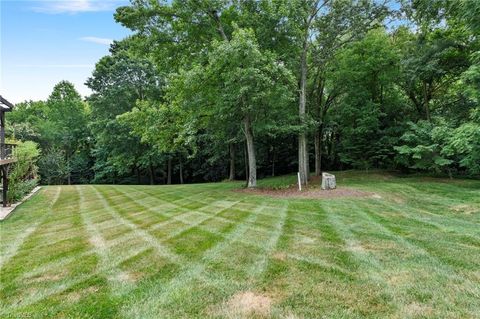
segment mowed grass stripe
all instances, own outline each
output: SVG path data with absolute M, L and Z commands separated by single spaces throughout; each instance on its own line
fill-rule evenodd
M 243 202 L 246 198 L 242 197 L 227 201 L 223 200 L 216 200 L 212 198 L 210 202 L 205 200 L 205 192 L 201 192 L 191 197 L 187 197 L 187 200 L 195 203 L 196 208 L 192 208 L 192 205 L 178 203 L 184 200 L 183 198 L 172 201 L 168 201 L 167 199 L 160 198 L 158 193 L 146 192 L 152 196 L 161 203 L 167 203 L 175 205 L 176 214 L 165 214 L 170 218 L 170 220 L 153 225 L 150 229 L 154 231 L 170 224 L 174 221 L 180 221 L 187 224 L 192 224 L 192 222 L 188 221 L 188 218 L 192 217 L 191 214 L 198 214 L 206 216 L 211 216 L 211 218 L 205 219 L 204 222 L 211 220 L 220 220 L 228 223 L 232 223 L 236 222 L 220 215 L 234 208 L 241 207 L 245 204 L 245 209 L 254 209 L 255 205 L 244 203 Z M 251 227 L 263 231 L 271 231 L 268 227 L 269 225 L 257 221 L 255 224 L 251 223 Z M 272 206 L 264 205 L 265 209 L 279 210 L 280 206 Z M 276 214 L 263 212 L 259 215 L 276 216 Z M 155 213 L 160 205 L 148 209 Z M 195 223 L 203 229 L 210 231 L 207 227 L 202 227 L 203 223 Z M 202 200 L 195 200 L 196 196 L 201 196 Z M 137 201 L 140 205 L 144 205 L 141 200 Z M 222 233 L 213 231 L 213 233 L 222 235 Z M 210 195 L 216 192 L 209 192 Z M 177 193 L 175 192 L 171 192 L 168 194 Z M 166 213 L 162 211 L 158 213 Z M 241 210 L 245 211 L 243 208 Z
M 415 297 L 421 296 L 421 292 L 426 286 L 430 289 L 441 289 L 447 282 L 452 289 L 467 289 L 468 293 L 478 294 L 478 286 L 474 286 L 465 278 L 456 273 L 451 271 L 450 267 L 432 255 L 426 250 L 413 243 L 407 238 L 397 234 L 390 229 L 387 220 L 384 220 L 385 224 L 372 218 L 369 206 L 362 201 L 356 201 L 348 204 L 349 208 L 355 212 L 355 216 L 361 216 L 365 224 L 375 230 L 375 236 L 381 236 L 384 247 L 373 244 L 370 234 L 367 238 L 362 238 L 357 234 L 361 224 L 354 225 L 353 232 L 347 230 L 348 221 L 343 222 L 343 227 L 336 223 L 337 227 L 341 227 L 347 235 L 347 248 L 359 259 L 362 266 L 361 274 L 366 274 L 369 280 L 373 280 L 382 287 L 382 291 L 395 302 L 395 307 L 403 318 L 408 316 L 415 304 Z M 403 252 L 403 260 L 414 261 L 416 266 L 412 269 L 397 269 L 398 262 L 385 262 L 385 255 L 391 250 L 396 250 L 397 254 Z M 462 298 L 458 298 L 458 291 L 451 295 L 446 295 L 439 299 L 429 300 L 435 307 L 443 308 L 446 312 L 450 303 L 461 303 Z M 394 277 L 401 281 L 401 277 L 413 279 L 409 285 L 396 284 Z M 345 211 L 334 209 L 331 216 L 345 218 Z M 418 296 L 412 296 L 409 291 L 414 289 L 420 292 Z M 419 278 L 430 277 L 427 283 Z M 372 246 L 377 248 L 370 250 Z M 384 240 L 388 239 L 387 245 Z M 415 280 L 416 276 L 420 279 Z
M 374 197 L 319 199 L 273 198 L 232 191 L 241 183 L 158 186 L 62 186 L 58 201 L 49 209 L 58 187 L 46 187 L 2 224 L 1 252 L 11 251 L 13 240 L 20 238 L 43 216 L 44 220 L 23 241 L 2 268 L 0 294 L 0 317 L 103 318 L 312 318 L 320 316 L 327 318 L 477 318 L 480 307 L 480 281 L 479 262 L 480 181 L 441 181 L 349 172 L 337 174 L 339 184 L 375 193 Z M 241 296 L 267 302 L 268 314 L 245 311 Z
M 205 252 L 198 262 L 191 263 L 184 265 L 178 275 L 171 280 L 167 285 L 149 287 L 148 295 L 138 296 L 129 302 L 123 309 L 124 315 L 130 318 L 151 318 L 155 316 L 169 316 L 169 307 L 168 303 L 172 301 L 174 295 L 176 295 L 188 292 L 190 284 L 204 275 L 208 262 L 220 257 L 223 251 L 228 250 L 231 244 L 242 237 L 249 228 L 249 223 L 254 223 L 263 207 L 259 206 L 242 222 L 236 225 L 234 229 L 221 241 Z M 223 289 L 235 289 L 236 287 L 230 283 L 219 280 L 215 283 L 224 285 Z
M 356 204 L 364 207 L 360 211 L 365 213 L 370 222 L 376 224 L 382 231 L 382 233 L 388 234 L 388 236 L 398 239 L 397 241 L 408 247 L 410 251 L 417 252 L 421 255 L 426 256 L 435 264 L 442 265 L 443 268 L 448 268 L 447 273 L 451 273 L 454 272 L 450 265 L 436 257 L 435 254 L 430 251 L 422 245 L 422 242 L 411 235 L 417 233 L 420 235 L 423 233 L 428 233 L 430 237 L 435 237 L 439 233 L 448 238 L 450 233 L 443 231 L 444 227 L 437 225 L 430 225 L 430 227 L 426 227 L 425 223 L 422 224 L 417 218 L 413 217 L 409 214 L 405 214 L 401 217 L 396 219 L 388 218 L 383 214 L 375 212 L 378 208 L 370 203 L 364 202 Z M 452 239 L 451 245 L 456 242 Z M 463 232 L 468 233 L 466 229 Z
M 55 193 L 51 201 L 51 205 L 47 209 L 47 213 L 46 213 L 38 218 L 24 230 L 22 230 L 18 236 L 12 239 L 2 238 L 2 241 L 4 241 L 6 248 L 2 249 L 2 253 L 0 257 L 0 272 L 1 272 L 3 265 L 9 261 L 13 257 L 14 257 L 23 244 L 37 229 L 45 220 L 52 211 L 53 206 L 55 205 L 59 198 L 61 193 L 61 187 L 57 187 L 55 190 Z
M 61 196 L 56 197 L 55 204 L 50 206 L 49 213 L 45 214 L 43 223 L 32 235 L 26 245 L 31 245 L 31 249 L 22 250 L 22 255 L 14 260 L 21 265 L 22 269 L 30 269 L 34 261 L 41 265 L 38 269 L 43 268 L 43 271 L 39 272 L 33 277 L 28 277 L 24 276 L 20 273 L 16 273 L 17 277 L 11 282 L 13 290 L 11 288 L 8 297 L 15 301 L 4 306 L 1 312 L 6 313 L 13 308 L 22 309 L 22 308 L 36 303 L 49 302 L 47 299 L 52 296 L 67 289 L 77 283 L 75 273 L 87 271 L 91 272 L 90 264 L 85 262 L 89 259 L 83 259 L 83 263 L 73 263 L 71 268 L 65 268 L 55 269 L 42 267 L 52 261 L 61 261 L 75 255 L 83 253 L 86 249 L 85 243 L 83 239 L 82 233 L 74 233 L 63 241 L 61 246 L 38 245 L 49 240 L 43 235 L 54 229 L 59 229 L 58 224 L 55 223 L 57 216 L 61 221 L 61 226 L 67 224 L 75 228 L 80 221 L 79 216 L 71 212 L 78 210 L 78 198 L 72 187 L 62 187 Z M 22 285 L 28 286 L 27 293 L 16 288 Z M 23 295 L 22 299 L 17 299 L 19 293 Z M 41 249 L 35 249 L 35 247 L 41 247 Z
M 370 205 L 366 204 L 363 205 L 367 208 L 363 210 L 370 220 L 377 225 L 381 231 L 394 239 L 400 244 L 405 246 L 408 251 L 412 252 L 422 257 L 425 262 L 435 270 L 435 273 L 442 275 L 453 281 L 458 282 L 476 296 L 480 299 L 480 285 L 465 276 L 458 268 L 458 264 L 454 263 L 457 267 L 453 267 L 449 260 L 445 260 L 443 257 L 439 257 L 439 251 L 443 247 L 432 248 L 437 245 L 426 245 L 423 241 L 407 235 L 397 225 L 393 225 L 390 221 L 372 210 Z M 434 238 L 434 230 L 422 230 L 430 233 L 429 237 Z M 415 220 L 408 219 L 411 224 L 415 224 Z M 422 228 L 418 230 L 421 232 Z
M 107 243 L 105 239 L 101 234 L 96 225 L 92 221 L 88 213 L 88 208 L 82 187 L 77 186 L 76 189 L 80 196 L 80 208 L 79 212 L 82 217 L 82 220 L 89 235 L 89 241 L 95 254 L 99 256 L 99 271 L 103 273 L 111 286 L 110 291 L 114 294 L 120 295 L 133 288 L 133 284 L 127 279 L 129 278 L 128 274 L 114 266 L 115 264 L 114 260 L 116 256 L 112 254 L 111 250 L 107 247 Z
M 142 190 L 138 191 L 144 196 L 142 198 L 138 199 L 129 195 L 129 188 L 121 187 L 116 187 L 111 191 L 122 195 L 124 199 L 126 198 L 135 204 L 136 210 L 133 214 L 127 209 L 121 207 L 117 208 L 120 212 L 132 218 L 132 221 L 137 223 L 142 228 L 148 230 L 152 230 L 152 228 L 159 224 L 170 225 L 173 221 L 169 219 L 172 216 L 171 211 L 176 211 L 179 206 L 159 199 L 149 194 Z M 143 224 L 143 220 L 152 220 L 152 223 L 147 224 Z M 145 216 L 143 217 L 137 217 L 137 213 Z
M 436 268 L 437 271 L 440 270 L 447 276 L 452 276 L 457 279 L 468 280 L 455 272 L 456 271 L 447 263 L 438 258 L 427 249 L 424 248 L 419 241 L 414 240 L 409 236 L 410 232 L 404 232 L 398 222 L 394 222 L 386 218 L 383 214 L 377 213 L 371 208 L 375 207 L 366 202 L 357 202 L 353 205 L 357 205 L 358 209 L 357 211 L 363 215 L 367 219 L 369 223 L 375 225 L 375 228 L 379 230 L 379 233 L 384 234 L 400 245 L 404 246 L 410 252 L 421 257 L 423 261 L 424 261 Z M 410 217 L 404 217 L 402 221 L 406 221 L 409 225 L 408 227 L 418 228 L 418 232 L 428 232 L 432 236 L 439 230 L 423 227 L 417 227 L 418 221 Z
M 397 207 L 387 202 L 375 202 L 370 205 L 372 206 L 385 208 L 385 213 L 382 215 L 388 214 L 390 224 L 394 224 L 397 231 L 417 233 L 424 236 L 418 236 L 417 240 L 428 242 L 434 237 L 437 244 L 444 243 L 442 250 L 446 249 L 460 250 L 461 251 L 465 248 L 472 249 L 476 249 L 480 251 L 480 229 L 471 224 L 467 224 L 454 222 L 446 216 L 442 223 L 439 217 L 427 213 L 423 210 L 413 208 L 407 209 L 401 207 Z M 478 268 L 480 265 L 480 259 L 476 258 L 472 258 L 468 261 L 470 266 Z M 443 255 L 441 251 L 437 256 Z M 429 229 L 429 232 L 425 232 L 425 229 Z M 459 260 L 462 258 L 455 258 Z
M 237 204 L 241 203 L 241 199 L 236 201 L 233 201 L 222 207 L 218 210 L 209 214 L 198 210 L 208 205 L 213 205 L 216 203 L 202 203 L 203 206 L 196 209 L 190 209 L 178 204 L 174 204 L 176 209 L 177 208 L 185 209 L 185 211 L 177 214 L 169 216 L 171 221 L 161 222 L 150 227 L 151 230 L 158 230 L 162 229 L 176 221 L 179 221 L 187 226 L 177 228 L 168 232 L 161 240 L 163 241 L 167 241 L 203 224 L 207 221 L 221 217 L 217 217 L 222 213 L 227 211 Z M 127 192 L 120 190 L 126 196 L 131 200 L 136 202 L 146 210 L 156 213 L 163 213 L 158 211 L 156 208 L 148 209 L 143 202 L 129 196 Z M 192 213 L 203 215 L 201 218 L 192 222 L 188 220 Z M 150 195 L 155 201 L 171 203 L 154 196 Z M 225 218 L 228 221 L 233 223 L 235 222 Z M 218 234 L 223 235 L 223 232 Z M 173 201 L 176 203 L 179 201 Z
M 118 213 L 117 209 L 110 207 L 107 200 L 105 196 L 99 192 L 95 186 L 90 186 L 94 191 L 96 195 L 101 201 L 104 205 L 106 209 L 116 221 L 128 227 L 132 230 L 134 234 L 150 245 L 153 248 L 162 256 L 167 258 L 174 263 L 178 263 L 181 262 L 181 257 L 169 250 L 166 246 L 161 244 L 159 240 L 148 232 L 142 229 L 132 222 Z
M 63 294 L 70 290 L 72 287 L 86 283 L 99 276 L 105 277 L 109 274 L 114 273 L 118 266 L 127 260 L 133 258 L 144 251 L 144 249 L 131 252 L 121 257 L 117 255 L 102 267 L 98 267 L 87 273 L 81 273 L 76 276 L 71 276 L 63 280 L 54 282 L 50 285 L 44 287 L 36 293 L 28 296 L 15 304 L 7 305 L 0 313 L 7 313 L 14 308 L 26 307 L 41 302 L 46 299 L 54 296 Z M 75 265 L 79 258 L 82 257 L 91 256 L 93 252 L 87 251 L 76 256 L 76 258 L 61 258 L 58 263 L 47 265 L 23 277 L 26 279 L 39 276 L 45 271 L 51 273 L 56 271 L 53 267 L 57 267 L 57 272 L 61 272 L 67 265 L 71 264 Z M 93 189 L 93 195 L 102 203 L 102 198 L 94 188 L 90 187 L 88 188 Z M 75 216 L 75 214 L 69 210 L 61 212 L 61 213 Z M 89 187 L 87 186 L 78 186 L 81 187 Z
M 355 266 L 359 268 L 355 273 L 367 280 L 372 282 L 383 290 L 389 297 L 393 301 L 395 298 L 394 293 L 390 291 L 388 282 L 386 278 L 382 276 L 382 271 L 384 267 L 383 263 L 373 254 L 362 247 L 362 240 L 358 238 L 354 231 L 356 229 L 361 228 L 364 223 L 368 224 L 368 220 L 358 220 L 360 215 L 359 208 L 353 207 L 350 201 L 342 205 L 337 205 L 338 209 L 333 209 L 328 205 L 322 205 L 322 209 L 326 211 L 328 220 L 341 237 L 345 244 L 343 248 L 348 254 L 352 256 L 355 261 Z M 356 223 L 352 223 L 345 219 L 340 212 L 345 209 L 355 214 Z M 399 303 L 395 303 L 392 307 L 399 308 Z
M 192 211 L 186 211 L 186 212 L 171 216 L 171 220 L 176 220 L 185 224 L 187 226 L 176 229 L 168 234 L 166 237 L 162 238 L 162 241 L 170 239 L 179 235 L 189 230 L 190 229 L 195 227 L 202 223 L 202 222 L 214 217 L 218 213 L 208 217 L 203 218 L 201 221 L 192 223 L 179 217 L 189 213 Z M 143 202 L 136 199 L 130 196 L 127 192 L 123 192 L 125 196 L 131 200 L 136 202 L 140 206 L 149 211 L 156 213 L 162 214 L 162 212 L 155 209 L 149 209 Z M 156 201 L 160 200 L 158 198 L 151 196 Z M 159 229 L 157 222 L 155 229 Z M 169 224 L 163 223 L 162 226 L 165 226 Z M 175 207 L 179 207 L 177 204 Z

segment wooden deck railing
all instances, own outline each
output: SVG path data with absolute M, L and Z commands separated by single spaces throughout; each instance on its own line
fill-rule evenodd
M 6 144 L 0 144 L 0 160 L 3 160 L 14 159 L 16 155 L 15 152 L 16 144 L 4 143 Z

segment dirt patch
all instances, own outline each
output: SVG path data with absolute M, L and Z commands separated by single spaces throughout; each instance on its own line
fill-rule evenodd
M 459 204 L 461 205 L 456 205 L 451 207 L 451 210 L 456 213 L 460 213 L 468 215 L 470 215 L 478 212 L 478 210 L 474 207 L 469 205 L 463 204 Z
M 398 246 L 394 243 L 393 242 L 389 242 L 383 241 L 385 242 L 362 242 L 364 243 L 357 242 L 353 242 L 348 244 L 346 248 L 346 251 L 352 252 L 363 253 L 383 253 L 389 251 L 398 251 L 400 250 Z
M 82 297 L 81 293 L 77 292 L 72 292 L 68 294 L 66 298 L 69 302 L 74 303 L 78 302 L 81 298 Z
M 250 317 L 255 315 L 258 316 L 268 316 L 270 312 L 272 304 L 272 299 L 267 296 L 249 291 L 245 292 L 241 292 L 236 294 L 227 302 L 228 312 L 235 317 L 241 316 Z
M 283 252 L 276 252 L 272 255 L 273 259 L 275 259 L 281 261 L 285 261 L 287 258 L 287 254 Z
M 412 317 L 419 316 L 427 316 L 432 314 L 433 310 L 434 309 L 430 306 L 426 305 L 415 302 L 413 302 L 405 307 L 404 312 L 409 316 L 414 316 Z
M 236 192 L 259 195 L 264 195 L 273 197 L 284 198 L 295 198 L 318 199 L 324 199 L 344 197 L 371 197 L 375 195 L 378 196 L 378 194 L 363 191 L 351 188 L 341 187 L 331 190 L 323 190 L 319 188 L 310 188 L 300 191 L 297 188 L 291 187 L 286 189 L 266 189 L 262 188 L 254 189 L 247 189 L 249 188 L 235 190 Z
M 386 279 L 389 285 L 398 286 L 411 282 L 413 277 L 411 273 L 407 271 L 399 271 L 395 273 L 390 273 L 386 275 Z
M 142 276 L 143 275 L 139 272 L 129 273 L 131 272 L 119 272 L 113 276 L 109 277 L 109 280 L 116 281 L 124 283 L 134 283 L 138 281 Z
M 350 252 L 365 253 L 367 250 L 359 243 L 352 243 L 350 244 L 349 244 L 346 250 Z
M 106 244 L 102 237 L 98 236 L 94 235 L 96 236 L 92 236 L 89 240 L 91 244 L 95 247 L 99 249 L 104 249 L 106 246 Z
M 471 272 L 471 273 L 475 279 L 480 280 L 480 271 L 475 271 Z
M 300 243 L 305 244 L 314 244 L 316 243 L 316 239 L 314 238 L 303 235 L 299 235 L 298 238 L 296 235 L 296 239 L 298 239 Z
M 90 287 L 89 287 L 80 291 L 74 291 L 70 293 L 66 296 L 66 299 L 70 302 L 74 303 L 79 301 L 82 298 L 91 294 L 94 294 L 98 292 L 99 290 L 100 289 L 96 286 L 92 286 Z
M 32 278 L 31 278 L 30 282 L 35 283 L 46 282 L 53 281 L 57 281 L 63 279 L 65 276 L 65 274 L 61 273 L 57 274 L 45 274 Z

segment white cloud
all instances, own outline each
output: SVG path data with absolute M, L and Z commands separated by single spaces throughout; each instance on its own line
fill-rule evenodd
M 32 7 L 32 10 L 42 13 L 55 14 L 59 14 L 63 13 L 72 14 L 88 12 L 111 11 L 122 2 L 126 1 L 114 0 L 40 0 L 38 6 Z
M 102 38 L 90 36 L 86 36 L 88 37 L 84 37 L 80 38 L 80 40 L 88 42 L 90 42 L 103 45 L 108 45 L 112 44 L 113 40 L 113 39 L 106 38 Z

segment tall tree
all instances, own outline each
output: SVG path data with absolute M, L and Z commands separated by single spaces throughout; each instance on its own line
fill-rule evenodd
M 316 42 L 317 46 L 317 58 L 323 58 L 334 54 L 336 50 L 351 39 L 372 27 L 376 23 L 382 20 L 386 12 L 385 2 L 367 1 L 355 1 L 307 0 L 297 0 L 291 2 L 292 9 L 288 14 L 289 28 L 295 31 L 294 40 L 298 61 L 298 114 L 301 128 L 298 137 L 298 159 L 300 182 L 306 185 L 310 173 L 309 164 L 308 135 L 311 130 L 311 116 L 308 109 L 309 102 L 308 85 L 309 72 L 312 68 L 309 58 Z M 322 74 L 322 66 L 317 70 L 318 74 Z M 321 84 L 316 88 L 322 90 Z M 325 63 L 321 59 L 319 63 Z M 318 96 L 323 94 L 316 92 Z
M 262 117 L 268 109 L 268 114 L 273 115 L 276 109 L 284 107 L 290 100 L 290 93 L 292 78 L 288 70 L 270 53 L 261 51 L 252 30 L 237 29 L 233 34 L 232 41 L 217 43 L 210 57 L 206 73 L 213 92 L 214 101 L 213 105 L 217 110 L 218 114 L 230 114 L 241 120 L 243 133 L 247 144 L 248 164 L 249 170 L 248 187 L 256 187 L 257 165 L 254 137 L 254 129 L 261 121 L 268 122 L 268 118 Z
M 115 182 L 115 176 L 120 178 L 124 175 L 128 175 L 133 171 L 137 172 L 144 171 L 149 175 L 151 182 L 153 178 L 154 167 L 159 165 L 158 157 L 150 153 L 151 147 L 142 142 L 140 138 L 133 134 L 131 126 L 127 123 L 121 121 L 116 117 L 133 109 L 138 101 L 143 101 L 149 99 L 161 99 L 161 77 L 157 74 L 156 69 L 148 59 L 138 57 L 133 54 L 129 50 L 135 39 L 127 39 L 115 45 L 112 49 L 111 55 L 103 57 L 97 64 L 92 76 L 86 84 L 94 91 L 89 100 L 92 110 L 92 121 L 91 125 L 95 138 L 95 146 L 93 152 L 96 158 L 96 180 L 107 182 Z
M 88 118 L 88 112 L 87 105 L 83 102 L 81 97 L 74 87 L 72 83 L 66 81 L 62 81 L 55 86 L 52 93 L 47 101 L 45 114 L 46 121 L 40 122 L 41 132 L 43 139 L 48 141 L 49 147 L 55 147 L 61 149 L 65 157 L 65 161 L 67 166 L 67 183 L 71 184 L 73 165 L 76 156 L 81 156 L 82 146 L 84 146 L 89 136 L 87 124 Z

